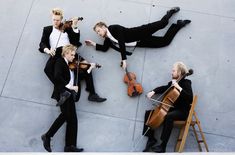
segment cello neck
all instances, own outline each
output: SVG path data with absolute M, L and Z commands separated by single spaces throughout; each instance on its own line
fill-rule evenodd
M 179 77 L 176 81 L 177 83 L 181 81 L 179 80 L 181 80 L 187 76 L 189 76 L 193 74 L 193 70 L 192 69 L 188 69 L 190 70 L 182 76 Z

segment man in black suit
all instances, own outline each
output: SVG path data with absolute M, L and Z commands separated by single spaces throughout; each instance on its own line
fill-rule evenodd
M 61 112 L 50 128 L 46 133 L 42 135 L 43 145 L 45 149 L 49 152 L 51 152 L 52 151 L 50 145 L 51 137 L 55 136 L 54 135 L 65 122 L 67 123 L 66 126 L 65 146 L 64 149 L 65 152 L 82 152 L 83 150 L 82 148 L 78 148 L 76 147 L 77 141 L 77 117 L 76 113 L 75 102 L 71 94 L 60 107 Z M 65 92 L 66 91 L 72 94 L 73 92 L 80 93 L 79 90 L 78 86 L 74 86 L 74 79 L 76 78 L 73 71 L 70 70 L 68 64 L 70 62 L 72 62 L 75 57 L 75 53 L 76 47 L 72 45 L 67 45 L 63 47 L 62 56 L 61 58 L 58 58 L 55 64 L 54 79 L 54 83 L 55 83 L 53 92 L 52 97 L 58 101 L 60 100 L 61 94 Z
M 80 32 L 77 27 L 78 23 L 78 18 L 76 17 L 72 18 L 72 23 L 68 24 L 67 25 L 69 26 L 65 27 L 61 26 L 66 24 L 62 23 L 63 16 L 63 12 L 62 10 L 58 8 L 54 8 L 52 11 L 52 21 L 53 25 L 48 26 L 44 27 L 42 36 L 41 41 L 39 45 L 39 51 L 43 53 L 47 53 L 50 57 L 45 66 L 44 71 L 52 83 L 54 83 L 54 65 L 57 59 L 61 57 L 62 47 L 66 45 L 71 44 L 77 47 L 77 48 L 82 45 L 79 41 L 80 39 Z M 101 98 L 95 91 L 93 80 L 92 73 L 83 72 L 79 77 L 83 77 L 85 79 L 87 88 L 85 89 L 89 91 L 88 101 L 89 100 L 91 101 L 102 102 L 106 100 L 106 98 Z M 79 57 L 81 61 L 85 61 L 84 58 Z
M 178 31 L 183 27 L 191 22 L 190 20 L 179 20 L 178 19 L 177 24 L 172 24 L 166 33 L 165 36 L 161 37 L 157 36 L 153 36 L 152 34 L 161 29 L 162 29 L 167 26 L 169 20 L 172 15 L 180 10 L 179 6 L 174 8 L 170 9 L 163 18 L 159 21 L 158 21 L 137 27 L 129 28 L 124 27 L 120 25 L 113 25 L 107 26 L 105 23 L 101 22 L 97 23 L 93 28 L 96 33 L 100 36 L 104 38 L 105 38 L 103 45 L 98 44 L 90 40 L 85 41 L 88 46 L 93 46 L 98 50 L 103 51 L 107 51 L 109 47 L 111 47 L 116 50 L 120 52 L 121 54 L 122 61 L 121 62 L 123 69 L 125 69 L 127 64 L 126 59 L 126 55 L 131 55 L 131 53 L 126 51 L 126 46 L 148 47 L 153 48 L 158 48 L 163 47 L 169 45 Z M 115 46 L 117 43 L 119 47 Z
M 175 81 L 180 78 L 183 77 L 187 72 L 188 74 L 188 70 L 184 63 L 180 62 L 176 62 L 173 66 L 172 71 L 172 81 L 171 81 L 166 85 L 158 87 L 154 89 L 150 92 L 146 96 L 151 99 L 151 97 L 155 94 L 161 94 L 165 92 L 169 87 L 174 86 L 180 93 L 179 97 L 178 98 L 175 102 L 173 108 L 170 108 L 170 110 L 165 117 L 165 119 L 163 123 L 163 127 L 161 135 L 161 144 L 157 146 L 157 141 L 154 136 L 154 129 L 151 129 L 147 131 L 148 127 L 148 126 L 144 125 L 143 135 L 146 132 L 145 136 L 149 137 L 147 142 L 146 147 L 143 151 L 144 152 L 165 152 L 166 150 L 167 143 L 170 137 L 172 129 L 173 129 L 173 122 L 176 120 L 186 120 L 188 116 L 190 108 L 190 104 L 192 103 L 193 98 L 193 94 L 191 84 L 191 80 L 190 80 L 183 78 L 178 82 Z M 147 111 L 145 115 L 145 122 L 147 121 L 148 117 L 148 115 L 150 111 Z

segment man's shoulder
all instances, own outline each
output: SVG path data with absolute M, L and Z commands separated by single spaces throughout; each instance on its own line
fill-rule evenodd
M 185 79 L 185 78 L 181 80 L 183 83 L 191 84 L 192 83 L 190 79 Z
M 107 29 L 111 30 L 115 29 L 119 29 L 126 28 L 122 26 L 117 24 L 114 24 L 107 27 L 109 28 Z
M 46 31 L 52 31 L 53 27 L 52 25 L 48 25 L 50 26 L 45 26 L 43 29 Z
M 63 57 L 61 57 L 56 60 L 56 64 L 61 65 L 67 65 Z

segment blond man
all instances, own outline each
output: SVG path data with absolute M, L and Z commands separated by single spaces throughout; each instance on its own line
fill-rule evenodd
M 161 139 L 161 144 L 157 146 L 157 141 L 154 136 L 154 130 L 152 129 L 148 131 L 146 135 L 148 139 L 146 146 L 143 152 L 158 152 L 158 153 L 166 151 L 166 147 L 171 134 L 171 132 L 173 128 L 173 122 L 176 120 L 186 120 L 190 109 L 190 105 L 192 102 L 193 98 L 193 94 L 191 84 L 191 80 L 187 79 L 185 79 L 185 74 L 189 72 L 186 66 L 183 62 L 177 62 L 173 65 L 172 70 L 172 74 L 171 72 L 172 79 L 167 85 L 161 86 L 154 89 L 147 94 L 147 97 L 150 98 L 155 94 L 161 94 L 165 92 L 169 87 L 173 86 L 177 88 L 180 93 L 180 95 L 174 104 L 174 107 L 172 107 L 165 117 L 165 121 L 163 123 L 163 128 L 160 139 Z M 147 111 L 145 117 L 145 121 L 147 120 L 149 111 Z M 147 127 L 145 124 L 143 133 L 145 133 Z M 176 80 L 181 79 L 179 82 Z
M 60 107 L 61 112 L 60 114 L 53 123 L 49 129 L 46 133 L 42 135 L 43 145 L 45 149 L 49 152 L 53 152 L 50 145 L 51 139 L 64 123 L 66 122 L 65 146 L 64 149 L 65 152 L 82 152 L 84 148 L 77 148 L 76 143 L 77 145 L 77 117 L 74 98 L 71 94 L 64 102 Z M 71 93 L 70 94 L 74 91 L 77 93 L 81 93 L 77 91 L 79 91 L 79 87 L 74 85 L 74 79 L 76 78 L 74 72 L 69 69 L 68 63 L 73 61 L 75 57 L 75 52 L 76 48 L 72 45 L 65 45 L 62 50 L 62 57 L 57 60 L 55 64 L 55 83 L 54 90 L 52 96 L 52 98 L 56 99 L 58 102 L 62 96 L 60 95 L 66 91 Z

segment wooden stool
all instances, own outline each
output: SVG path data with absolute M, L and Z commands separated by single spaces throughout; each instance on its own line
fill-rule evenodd
M 201 152 L 202 152 L 202 148 L 200 144 L 200 143 L 204 143 L 205 147 L 207 152 L 209 152 L 208 146 L 205 139 L 200 123 L 200 122 L 194 109 L 197 102 L 197 95 L 195 95 L 193 99 L 188 117 L 186 121 L 174 121 L 174 125 L 181 126 L 179 137 L 178 136 L 177 142 L 175 147 L 175 151 L 177 152 L 181 152 L 183 151 L 187 136 L 188 135 L 189 127 L 192 126 L 195 137 L 198 144 L 199 150 Z M 195 128 L 195 124 L 198 127 L 201 137 L 200 141 L 197 132 Z

